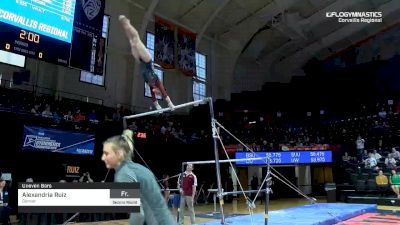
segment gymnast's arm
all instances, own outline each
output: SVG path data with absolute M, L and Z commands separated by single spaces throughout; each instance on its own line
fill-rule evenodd
M 126 183 L 134 182 L 138 182 L 137 177 L 135 172 L 131 170 L 128 170 L 125 168 L 124 167 L 122 171 L 118 171 L 115 175 L 114 181 L 117 182 L 128 182 Z M 140 213 L 130 213 L 130 220 L 129 218 L 130 223 L 128 224 L 133 225 L 143 225 L 145 220 L 144 213 L 142 207 L 141 208 Z
M 146 182 L 146 191 L 152 195 L 147 199 L 148 203 L 152 210 L 155 218 L 159 225 L 175 225 L 177 224 L 170 211 L 167 206 L 166 202 L 161 193 L 161 190 L 157 182 L 155 177 L 154 176 L 149 176 Z

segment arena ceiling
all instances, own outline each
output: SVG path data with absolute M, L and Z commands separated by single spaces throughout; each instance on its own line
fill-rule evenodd
M 225 47 L 237 55 L 237 59 L 245 58 L 251 60 L 273 72 L 278 71 L 284 76 L 297 73 L 307 60 L 313 57 L 323 59 L 360 41 L 376 34 L 380 31 L 397 23 L 400 18 L 400 0 L 394 0 L 150 0 L 125 0 L 137 7 L 141 7 L 145 10 L 152 9 L 154 14 L 170 20 L 176 24 L 184 26 L 197 34 L 198 43 L 205 39 L 213 40 Z M 336 17 L 326 18 L 326 12 L 340 12 L 343 11 L 370 11 L 383 13 L 383 23 L 339 23 Z

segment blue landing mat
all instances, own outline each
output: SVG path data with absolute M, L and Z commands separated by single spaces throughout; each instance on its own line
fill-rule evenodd
M 370 212 L 376 212 L 377 208 L 376 204 L 356 204 L 334 203 L 319 203 L 274 211 L 269 212 L 269 218 L 268 225 L 311 225 L 315 224 L 322 225 L 331 225 L 365 213 Z M 232 217 L 225 220 L 228 225 L 264 225 L 264 214 L 254 214 L 252 220 L 250 215 L 242 216 Z M 205 225 L 221 225 L 220 220 L 201 224 Z

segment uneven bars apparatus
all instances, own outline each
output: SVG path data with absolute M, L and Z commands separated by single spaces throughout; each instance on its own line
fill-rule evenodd
M 210 116 L 213 141 L 213 145 L 215 161 L 214 159 L 211 163 L 215 163 L 216 167 L 217 184 L 218 188 L 218 193 L 222 193 L 221 175 L 220 170 L 220 165 L 218 149 L 217 139 L 215 121 L 214 115 L 213 102 L 211 97 L 209 97 L 202 100 L 195 101 L 190 103 L 182 104 L 185 106 L 179 105 L 174 108 L 179 107 L 184 107 L 190 105 L 194 105 L 202 103 L 207 101 L 209 104 L 209 110 Z M 219 194 L 219 201 L 221 216 L 221 224 L 225 224 L 225 220 L 223 204 L 223 196 Z M 185 169 L 184 167 L 185 163 L 182 163 L 182 173 L 183 175 Z M 180 213 L 181 209 L 179 207 L 178 212 L 178 218 Z M 180 186 L 182 186 L 182 180 L 184 179 L 180 179 Z M 179 222 L 179 217 L 178 219 L 178 224 Z
M 269 157 L 259 157 L 255 158 L 239 159 L 219 160 L 218 159 L 218 153 L 214 153 L 216 154 L 216 160 L 198 161 L 196 161 L 182 162 L 182 175 L 184 172 L 184 166 L 188 164 L 194 164 L 192 165 L 199 164 L 210 164 L 215 163 L 217 166 L 217 178 L 220 178 L 217 180 L 218 184 L 218 190 L 217 195 L 219 199 L 220 208 L 221 216 L 221 224 L 225 224 L 225 220 L 223 208 L 223 201 L 224 193 L 222 190 L 221 180 L 220 175 L 219 164 L 221 163 L 236 162 L 254 160 L 264 160 L 268 158 Z M 216 135 L 213 135 L 215 143 L 214 148 L 217 152 L 216 139 Z M 234 194 L 234 192 L 230 193 L 227 192 L 227 194 Z M 214 126 L 213 131 L 214 132 L 215 131 L 215 127 Z M 238 192 L 241 193 L 243 192 Z
M 211 97 L 208 97 L 201 100 L 199 100 L 178 105 L 172 108 L 165 108 L 158 110 L 127 116 L 123 116 L 123 125 L 126 130 L 127 126 L 127 119 L 130 119 L 137 118 L 149 115 L 171 111 L 189 106 L 203 104 L 208 102 L 209 104 L 209 109 L 211 120 L 211 125 L 213 136 L 213 145 L 215 158 L 216 172 L 218 188 L 218 192 L 222 194 L 222 188 L 220 171 L 219 158 L 217 144 L 217 135 L 215 134 L 216 130 L 215 124 L 213 104 L 213 101 Z M 223 206 L 222 196 L 219 197 L 221 216 L 221 224 L 225 224 L 225 220 Z M 184 171 L 184 164 L 182 164 L 182 174 Z M 178 209 L 178 216 L 179 218 L 179 213 L 180 209 Z
M 231 195 L 243 193 L 253 193 L 264 192 L 265 194 L 265 200 L 264 225 L 268 225 L 269 203 L 269 194 L 271 191 L 269 182 L 270 182 L 272 178 L 271 176 L 270 165 L 267 159 L 271 157 L 258 157 L 256 158 L 237 159 L 219 160 L 218 166 L 220 162 L 221 163 L 234 162 L 258 160 L 266 160 L 267 167 L 267 176 L 265 181 L 266 185 L 264 190 L 260 190 L 237 191 L 225 192 L 218 190 L 217 195 L 220 199 L 220 202 L 222 197 L 226 195 Z M 208 160 L 204 161 L 194 161 L 182 162 L 182 171 L 184 167 L 184 165 L 190 164 L 194 165 L 197 164 L 211 164 L 216 162 L 216 160 Z M 224 217 L 223 211 L 221 211 L 221 217 Z M 226 224 L 222 222 L 221 220 L 221 224 Z M 248 206 L 251 207 L 251 205 Z

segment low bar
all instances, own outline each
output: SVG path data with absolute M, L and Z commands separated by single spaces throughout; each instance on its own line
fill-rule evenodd
M 267 159 L 267 157 L 257 157 L 259 158 L 254 158 L 238 159 L 221 160 L 218 161 L 221 163 L 236 162 L 243 161 L 256 160 L 260 160 Z M 217 162 L 214 160 L 210 160 L 206 161 L 195 161 L 187 162 L 183 162 L 183 164 L 211 164 Z
M 253 193 L 262 192 L 266 192 L 266 190 L 264 189 L 260 190 L 261 191 L 257 190 L 254 190 L 240 191 L 224 192 L 222 194 L 223 196 L 227 195 L 231 195 L 245 193 Z

